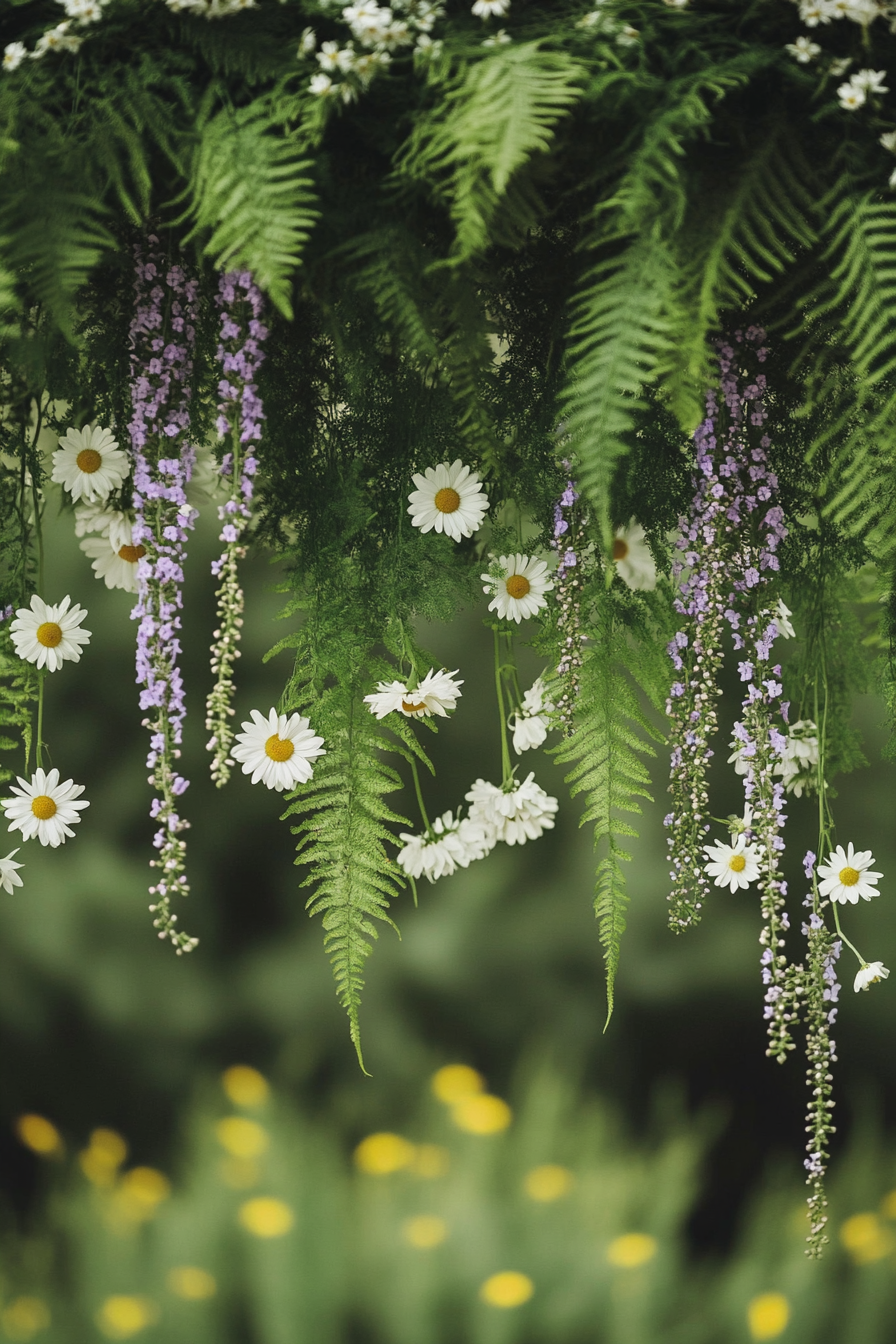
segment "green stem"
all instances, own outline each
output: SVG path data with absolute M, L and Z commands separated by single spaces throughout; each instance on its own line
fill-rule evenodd
M 501 733 L 502 771 L 502 788 L 506 789 L 512 783 L 513 777 L 507 732 L 506 715 L 502 682 L 502 669 L 500 651 L 500 638 L 497 628 L 494 633 L 495 678 Z
M 430 824 L 423 799 L 419 775 L 416 762 L 411 755 L 410 762 L 414 783 L 416 795 L 421 815 L 427 835 L 432 839 L 434 834 Z
M 41 769 L 43 765 L 42 746 L 44 699 L 44 690 L 46 675 L 42 669 L 38 674 L 39 682 L 36 738 L 35 749 L 36 768 Z
M 868 964 L 859 951 L 843 932 L 840 924 L 837 904 L 832 901 L 831 903 L 834 916 L 834 920 L 838 935 L 842 940 L 854 953 L 863 967 Z

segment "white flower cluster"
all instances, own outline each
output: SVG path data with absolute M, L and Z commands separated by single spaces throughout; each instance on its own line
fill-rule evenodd
M 519 754 L 526 750 L 541 746 L 545 740 L 551 725 L 551 715 L 556 707 L 549 698 L 543 679 L 539 677 L 528 691 L 524 693 L 522 706 L 510 716 L 509 725 L 513 733 L 513 749 Z
M 576 27 L 589 31 L 601 36 L 614 37 L 618 46 L 629 47 L 633 46 L 641 39 L 639 30 L 618 20 L 615 16 L 603 9 L 595 9 L 582 16 L 576 23 Z M 663 0 L 666 4 L 673 8 L 686 8 L 690 0 Z
M 801 20 L 810 28 L 828 24 L 835 20 L 844 19 L 850 20 L 866 28 L 878 18 L 886 13 L 886 8 L 875 0 L 797 0 Z
M 399 838 L 405 843 L 397 856 L 397 863 L 408 876 L 416 880 L 424 875 L 432 884 L 441 877 L 452 875 L 459 867 L 466 868 L 471 862 L 484 857 L 495 844 L 485 826 L 469 817 L 455 819 L 452 812 L 448 811 L 434 821 L 431 835 L 402 833 Z
M 40 59 L 50 52 L 63 52 L 78 53 L 85 36 L 77 30 L 100 21 L 103 16 L 103 10 L 110 0 L 57 0 L 63 8 L 67 17 L 58 24 L 44 32 L 30 53 L 23 42 L 17 41 L 8 44 L 4 49 L 2 67 L 5 72 L 13 72 L 27 59 Z
M 854 73 L 847 82 L 838 87 L 837 96 L 843 109 L 853 111 L 863 106 L 869 96 L 878 95 L 889 92 L 889 88 L 884 82 L 887 76 L 885 71 L 874 71 L 870 69 L 863 69 Z
M 378 5 L 375 0 L 359 0 L 341 9 L 341 15 L 353 38 L 344 45 L 332 40 L 322 43 L 318 51 L 315 30 L 306 27 L 301 37 L 298 53 L 299 59 L 315 57 L 320 69 L 309 81 L 309 92 L 320 98 L 338 98 L 347 103 L 355 101 L 359 93 L 367 88 L 375 75 L 390 65 L 393 53 L 402 49 L 415 48 L 415 53 L 427 59 L 438 56 L 442 44 L 433 40 L 430 34 L 436 23 L 444 14 L 444 8 L 431 0 L 394 0 L 391 7 Z
M 813 789 L 817 783 L 817 769 L 819 758 L 819 745 L 816 724 L 811 720 L 801 720 L 791 726 L 785 737 L 785 751 L 775 767 L 774 773 L 784 781 L 786 792 L 802 798 L 803 791 Z M 738 775 L 745 776 L 749 765 L 744 744 L 735 738 L 730 742 L 733 749 L 727 763 L 733 764 Z
M 257 8 L 257 0 L 163 0 L 168 8 L 175 12 L 185 12 L 204 17 L 209 20 L 227 17 L 252 9 Z

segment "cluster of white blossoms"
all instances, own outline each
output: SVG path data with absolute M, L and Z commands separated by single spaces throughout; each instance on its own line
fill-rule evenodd
M 634 46 L 640 39 L 640 31 L 630 25 L 623 23 L 611 13 L 604 9 L 596 9 L 587 13 L 577 20 L 575 27 L 593 32 L 597 35 L 615 38 L 617 45 L 625 47 Z M 688 6 L 690 0 L 663 0 L 671 8 L 682 9 Z
M 313 777 L 313 761 L 325 754 L 324 739 L 314 734 L 308 718 L 297 714 L 285 715 L 272 708 L 266 717 L 257 710 L 251 710 L 251 719 L 242 723 L 242 732 L 237 735 L 230 755 L 241 764 L 243 773 L 250 775 L 252 784 L 261 782 L 268 788 L 281 792 L 306 782 Z
M 887 76 L 885 71 L 874 71 L 870 69 L 864 69 L 853 73 L 849 81 L 837 87 L 837 94 L 841 107 L 851 112 L 863 106 L 870 96 L 888 93 L 889 89 L 884 82 Z
M 80 30 L 103 19 L 103 10 L 110 0 L 57 0 L 64 10 L 66 18 L 43 33 L 31 52 L 20 40 L 10 43 L 4 48 L 2 67 L 5 72 L 13 72 L 28 59 L 40 59 L 52 52 L 78 53 L 85 36 Z
M 523 782 L 513 781 L 512 787 L 506 790 L 479 778 L 464 797 L 471 804 L 469 814 L 471 820 L 485 827 L 494 838 L 493 844 L 502 841 L 510 845 L 522 844 L 540 837 L 544 830 L 553 828 L 555 815 L 558 809 L 558 800 L 548 795 L 534 780 L 534 771 L 530 773 Z
M 839 20 L 845 19 L 856 23 L 866 29 L 878 18 L 886 13 L 886 8 L 875 0 L 794 0 L 798 7 L 801 20 L 809 27 L 813 28 Z
M 441 43 L 432 39 L 432 29 L 445 12 L 443 6 L 430 0 L 393 0 L 392 6 L 381 6 L 374 0 L 359 0 L 341 8 L 341 17 L 351 32 L 352 39 L 343 45 L 333 40 L 319 44 L 314 29 L 306 28 L 302 34 L 298 51 L 299 59 L 315 59 L 320 68 L 309 80 L 309 91 L 318 98 L 338 98 L 347 103 L 355 101 L 359 93 L 367 88 L 376 74 L 388 68 L 396 51 L 413 48 L 416 56 L 428 60 L 440 54 Z
M 543 680 L 540 676 L 524 694 L 521 707 L 511 714 L 509 724 L 513 734 L 513 746 L 517 754 L 542 745 L 551 726 L 551 716 L 556 708 L 549 697 Z
M 76 503 L 75 516 L 76 536 L 86 538 L 80 542 L 82 551 L 92 560 L 92 568 L 97 578 L 103 580 L 108 588 L 136 593 L 138 588 L 138 565 L 146 553 L 145 547 L 134 542 L 134 515 L 104 507 L 111 494 L 119 489 L 131 470 L 130 460 L 120 448 L 111 430 L 95 425 L 66 431 L 53 455 L 52 480 L 62 485 Z
M 495 845 L 488 828 L 469 817 L 455 819 L 452 812 L 448 811 L 436 819 L 429 834 L 400 833 L 399 837 L 404 843 L 395 860 L 407 876 L 416 880 L 424 876 L 432 883 L 444 876 L 450 876 L 459 868 L 466 868 L 472 862 L 486 856 Z
M 174 12 L 184 12 L 203 17 L 209 20 L 227 17 L 257 8 L 257 0 L 163 0 L 167 7 Z

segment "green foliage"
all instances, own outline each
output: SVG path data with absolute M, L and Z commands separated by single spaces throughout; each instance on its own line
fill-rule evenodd
M 198 123 L 199 140 L 190 174 L 190 211 L 195 223 L 194 232 L 203 236 L 203 250 L 219 269 L 248 268 L 276 306 L 287 316 L 292 316 L 292 280 L 306 242 L 319 214 L 307 160 L 294 132 L 288 131 L 275 93 L 258 99 L 243 108 L 225 107 L 212 114 L 209 101 Z
M 640 797 L 650 799 L 650 774 L 642 757 L 656 755 L 650 740 L 663 740 L 644 707 L 641 691 L 658 707 L 666 688 L 667 672 L 661 660 L 657 603 L 642 606 L 636 598 L 622 596 L 620 579 L 613 588 L 596 598 L 594 619 L 588 628 L 593 642 L 587 650 L 582 670 L 579 721 L 572 736 L 553 750 L 559 763 L 573 766 L 566 777 L 573 797 L 585 794 L 585 806 L 579 825 L 594 823 L 594 847 L 599 853 L 594 904 L 606 966 L 608 1022 L 614 1007 L 614 989 L 628 900 L 622 864 L 632 858 L 618 841 L 639 834 L 621 814 L 641 815 Z

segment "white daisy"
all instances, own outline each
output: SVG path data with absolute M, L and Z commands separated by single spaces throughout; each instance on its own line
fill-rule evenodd
M 494 17 L 501 18 L 506 16 L 510 7 L 510 0 L 475 0 L 471 11 L 474 16 L 484 19 L 489 19 Z
M 827 24 L 831 22 L 831 14 L 826 0 L 800 0 L 799 9 L 800 19 L 809 27 L 814 27 L 820 24 Z
M 377 683 L 377 691 L 363 698 L 371 712 L 381 721 L 389 712 L 398 712 L 409 718 L 437 716 L 445 717 L 454 710 L 461 693 L 459 688 L 465 683 L 455 680 L 458 669 L 450 673 L 444 670 L 437 672 L 431 669 L 415 688 L 409 688 L 406 683 L 397 680 Z
M 315 736 L 307 718 L 294 713 L 290 716 L 279 714 L 272 708 L 266 717 L 256 710 L 251 710 L 251 721 L 242 722 L 243 732 L 236 735 L 236 744 L 231 750 L 232 757 L 242 763 L 243 774 L 251 774 L 253 784 L 262 781 L 266 787 L 281 791 L 311 779 L 313 774 L 311 761 L 325 754 L 322 737 Z
M 854 982 L 854 992 L 867 991 L 871 984 L 881 982 L 889 977 L 890 972 L 881 962 L 877 961 L 863 965 L 857 973 Z
M 873 861 L 872 851 L 855 851 L 851 841 L 846 852 L 840 845 L 830 854 L 827 865 L 818 865 L 818 875 L 822 880 L 819 885 L 820 894 L 834 902 L 856 904 L 860 896 L 866 901 L 880 895 L 875 886 L 884 874 L 868 871 Z
M 433 823 L 433 836 L 401 833 L 399 838 L 405 842 L 395 860 L 405 873 L 416 880 L 425 875 L 432 884 L 441 877 L 452 875 L 458 867 L 466 868 L 473 861 L 483 858 L 494 846 L 493 831 L 481 823 L 469 818 L 455 820 L 452 812 L 448 811 Z
M 20 849 L 16 848 L 4 858 L 0 859 L 0 888 L 13 895 L 14 887 L 23 885 L 22 879 L 18 875 L 17 871 L 25 865 L 14 861 L 14 855 L 18 853 Z
M 849 83 L 838 86 L 837 93 L 841 106 L 845 110 L 856 110 L 865 104 L 866 94 L 864 90 Z
M 785 49 L 798 63 L 807 64 L 814 60 L 821 52 L 822 48 L 803 34 L 793 43 L 785 44 Z
M 67 659 L 78 663 L 84 645 L 90 641 L 91 632 L 82 628 L 80 623 L 88 614 L 77 605 L 69 608 L 71 600 L 68 594 L 60 604 L 48 605 L 34 593 L 31 599 L 31 607 L 18 609 L 10 626 L 12 640 L 19 657 L 51 672 L 58 670 Z
M 80 537 L 91 534 L 97 534 L 107 538 L 116 549 L 123 545 L 133 543 L 133 530 L 135 517 L 133 513 L 105 509 L 103 503 L 81 503 L 75 507 L 75 536 Z
M 507 556 L 502 555 L 492 562 L 491 571 L 480 576 L 484 583 L 484 593 L 494 595 L 488 609 L 496 611 L 500 620 L 512 619 L 519 624 L 524 617 L 530 617 L 546 605 L 545 593 L 553 589 L 553 583 L 547 579 L 547 564 L 537 558 L 518 553 Z
M 770 614 L 776 625 L 779 635 L 785 638 L 795 638 L 795 630 L 790 619 L 792 612 L 780 598 Z
M 424 534 L 434 529 L 458 541 L 463 537 L 470 537 L 480 526 L 490 504 L 487 495 L 483 492 L 479 476 L 458 459 L 451 464 L 443 463 L 425 470 L 423 474 L 415 473 L 412 478 L 417 488 L 408 497 L 412 525 L 419 528 Z
M 655 590 L 657 579 L 656 565 L 646 542 L 646 535 L 642 526 L 635 519 L 631 519 L 628 526 L 617 529 L 614 537 L 612 557 L 620 576 L 630 589 L 644 591 Z
M 866 94 L 882 94 L 890 91 L 884 82 L 887 77 L 886 71 L 874 71 L 870 69 L 863 69 L 854 73 L 850 79 L 850 84 L 855 88 Z
M 52 480 L 63 485 L 75 501 L 82 498 L 88 501 L 103 500 L 119 487 L 131 471 L 131 466 L 125 453 L 121 451 L 110 430 L 94 426 L 79 430 L 69 429 L 59 442 L 59 446 L 53 455 Z
M 816 724 L 810 720 L 801 720 L 791 726 L 786 737 L 785 755 L 775 767 L 775 774 L 783 778 L 786 791 L 802 798 L 803 789 L 813 789 L 817 783 L 817 769 L 819 758 L 819 746 Z
M 138 572 L 139 562 L 146 554 L 145 546 L 133 544 L 131 528 L 131 539 L 116 547 L 109 536 L 88 537 L 80 543 L 82 551 L 92 559 L 92 567 L 98 579 L 103 579 L 108 589 L 119 589 L 133 593 L 138 592 Z
M 3 70 L 10 72 L 18 68 L 27 57 L 28 53 L 27 47 L 22 43 L 17 41 L 5 45 L 2 63 Z
M 732 893 L 739 889 L 745 889 L 760 876 L 760 853 L 756 845 L 746 843 L 745 834 L 739 834 L 731 846 L 722 842 L 702 846 L 709 861 L 704 866 L 708 875 L 714 878 L 716 886 L 728 886 Z
M 512 790 L 506 791 L 482 779 L 477 780 L 465 796 L 470 805 L 470 820 L 484 827 L 489 835 L 510 845 L 523 844 L 529 839 L 537 839 L 545 830 L 554 828 L 554 815 L 558 809 L 558 800 L 550 796 L 534 782 L 534 771 L 521 783 L 515 781 Z
M 512 714 L 509 721 L 513 734 L 513 749 L 519 754 L 526 750 L 540 746 L 545 740 L 550 727 L 550 716 L 555 707 L 548 697 L 543 679 L 539 677 L 530 689 L 525 692 L 521 709 Z
M 19 789 L 12 785 L 13 798 L 0 799 L 0 804 L 6 813 L 10 831 L 20 830 L 25 840 L 37 837 L 41 843 L 55 848 L 75 834 L 69 827 L 81 821 L 79 812 L 90 805 L 88 801 L 76 801 L 84 791 L 84 786 L 76 784 L 70 779 L 60 784 L 58 768 L 46 773 L 38 767 L 30 782 L 18 776 Z

